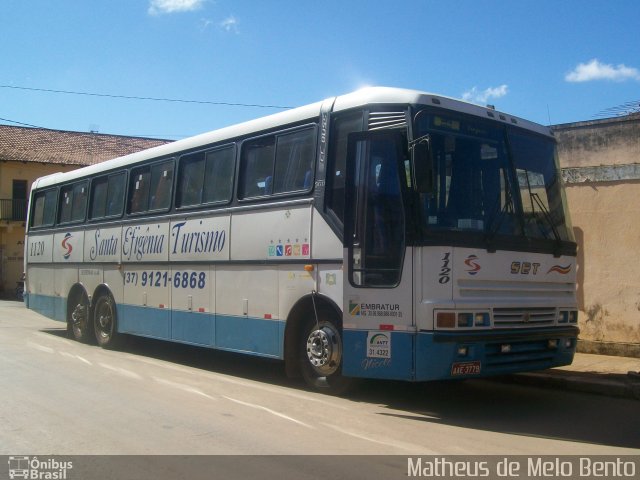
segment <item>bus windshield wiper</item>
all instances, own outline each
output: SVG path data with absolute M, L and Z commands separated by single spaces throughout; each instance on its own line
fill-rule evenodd
M 413 149 L 417 144 L 425 144 L 430 147 L 431 140 L 431 136 L 430 134 L 426 134 L 419 137 L 414 140 L 409 142 L 409 149 Z
M 485 240 L 487 245 L 487 251 L 493 254 L 496 250 L 494 243 L 493 243 L 496 235 L 507 213 L 507 212 L 514 213 L 513 200 L 509 190 L 505 190 L 505 204 L 500 209 L 500 204 L 501 192 L 498 192 L 498 196 L 494 213 L 488 223 L 485 236 Z
M 555 225 L 548 209 L 547 209 L 537 193 L 530 192 L 530 197 L 538 207 L 542 213 L 542 216 L 550 228 L 556 243 L 556 249 L 554 252 L 554 256 L 560 256 L 560 250 L 562 242 L 562 239 Z M 547 232 L 544 228 L 545 225 L 540 216 L 536 215 L 534 210 L 533 214 L 536 222 L 544 238 L 548 238 Z

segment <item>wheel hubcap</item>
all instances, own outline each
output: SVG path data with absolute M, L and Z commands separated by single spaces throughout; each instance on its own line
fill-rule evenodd
M 78 304 L 73 311 L 71 316 L 74 328 L 79 330 L 83 329 L 86 323 L 86 307 L 82 304 Z
M 103 305 L 100 310 L 100 313 L 98 317 L 98 323 L 100 327 L 101 333 L 104 337 L 110 334 L 111 317 L 111 313 L 108 305 Z
M 333 373 L 338 369 L 341 355 L 341 344 L 339 334 L 332 325 L 326 325 L 311 331 L 306 342 L 307 350 L 307 356 L 310 363 L 318 373 L 325 376 Z

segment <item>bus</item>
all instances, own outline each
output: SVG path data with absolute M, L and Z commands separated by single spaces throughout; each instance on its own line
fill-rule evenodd
M 372 87 L 75 170 L 39 178 L 31 188 L 25 246 L 26 306 L 48 317 L 65 322 L 72 338 L 109 348 L 125 333 L 283 360 L 288 376 L 302 376 L 313 388 L 330 393 L 342 393 L 357 377 L 414 381 L 479 377 L 548 368 L 572 363 L 577 341 L 576 247 L 566 203 L 554 138 L 549 128 L 488 108 L 424 92 L 394 88 Z

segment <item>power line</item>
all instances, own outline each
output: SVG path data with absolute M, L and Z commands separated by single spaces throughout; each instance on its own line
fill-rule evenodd
M 185 138 L 189 136 L 184 134 L 178 135 L 161 135 L 157 134 L 151 135 L 130 134 L 126 135 L 120 134 L 102 133 L 97 131 L 92 131 L 88 132 L 80 131 L 60 130 L 60 129 L 44 127 L 10 119 L 0 117 L 0 122 L 5 122 L 22 126 L 30 127 L 39 129 L 52 130 L 65 131 L 73 133 L 92 134 L 114 136 L 126 138 L 134 138 L 151 139 L 156 138 L 160 140 L 169 140 L 172 138 Z
M 11 85 L 0 85 L 0 88 L 51 93 L 111 98 L 134 100 L 159 101 L 178 103 L 204 104 L 211 105 L 234 106 L 262 108 L 287 109 L 294 108 L 289 106 L 257 104 L 253 104 L 234 102 L 207 101 L 201 100 L 178 99 L 155 97 L 148 97 L 110 94 L 61 90 L 27 87 Z
M 44 128 L 34 125 L 17 121 L 9 119 L 1 118 L 0 117 L 0 121 L 3 121 L 20 125 L 29 127 L 38 128 Z

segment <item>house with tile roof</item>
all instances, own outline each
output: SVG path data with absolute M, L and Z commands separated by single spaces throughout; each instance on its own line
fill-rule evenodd
M 78 132 L 0 125 L 0 292 L 12 292 L 21 278 L 23 269 L 25 224 L 27 211 L 27 201 L 32 182 L 39 177 L 57 172 L 64 172 L 90 165 L 135 152 L 167 143 L 169 140 L 101 134 L 97 133 Z

